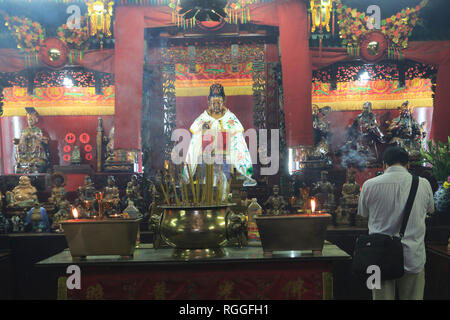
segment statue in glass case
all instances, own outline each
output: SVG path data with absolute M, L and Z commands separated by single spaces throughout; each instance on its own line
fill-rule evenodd
M 264 206 L 266 209 L 266 213 L 269 215 L 280 215 L 285 213 L 285 210 L 287 206 L 287 204 L 283 197 L 279 194 L 279 189 L 278 185 L 274 185 L 272 191 L 273 189 L 273 193 L 264 204 Z
M 385 138 L 378 125 L 376 116 L 372 111 L 372 106 L 371 102 L 364 102 L 362 113 L 356 116 L 351 126 L 347 132 L 347 140 L 345 145 L 339 150 L 343 155 L 342 163 L 343 167 L 355 167 L 359 168 L 376 166 L 379 156 L 379 144 L 385 143 Z
M 17 210 L 24 209 L 33 207 L 36 201 L 38 200 L 37 195 L 37 191 L 35 187 L 31 183 L 31 179 L 27 176 L 20 176 L 18 185 L 11 191 L 7 191 L 6 196 L 7 208 L 12 208 L 10 209 Z
M 335 188 L 332 183 L 328 181 L 328 171 L 321 171 L 321 180 L 313 184 L 312 193 L 317 199 L 317 210 L 322 210 L 327 212 L 331 214 L 334 213 L 335 205 L 335 199 L 334 194 Z
M 404 148 L 409 154 L 411 160 L 420 160 L 420 150 L 422 146 L 423 139 L 424 139 L 427 133 L 424 131 L 425 121 L 420 124 L 413 118 L 409 101 L 405 101 L 399 108 L 400 114 L 390 122 L 387 131 L 387 139 L 389 144 Z
M 43 173 L 47 171 L 49 164 L 48 138 L 43 136 L 41 129 L 36 126 L 40 116 L 34 108 L 26 108 L 27 114 L 27 127 L 21 131 L 20 139 L 13 139 L 13 143 L 15 144 L 15 158 L 16 162 L 15 169 L 15 173 Z

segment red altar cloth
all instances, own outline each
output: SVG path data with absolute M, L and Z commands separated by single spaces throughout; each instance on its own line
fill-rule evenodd
M 259 268 L 255 270 L 241 269 L 210 271 L 189 271 L 169 272 L 165 271 L 157 272 L 150 272 L 139 270 L 132 272 L 108 271 L 104 268 L 90 271 L 84 271 L 81 280 L 81 290 L 67 290 L 65 277 L 60 278 L 59 285 L 60 299 L 73 299 L 77 300 L 92 299 L 119 299 L 178 300 L 185 300 L 189 299 L 202 300 L 304 300 L 312 299 L 319 300 L 332 297 L 332 286 L 331 263 L 310 262 L 302 265 L 280 264 L 275 267 L 264 269 Z

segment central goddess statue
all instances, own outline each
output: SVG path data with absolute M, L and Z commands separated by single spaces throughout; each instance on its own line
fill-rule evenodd
M 193 123 L 190 128 L 192 135 L 185 162 L 189 165 L 191 176 L 195 173 L 197 165 L 204 164 L 209 156 L 214 160 L 216 170 L 214 172 L 219 173 L 218 166 L 222 167 L 222 171 L 228 178 L 234 167 L 244 181 L 243 186 L 256 186 L 256 181 L 252 178 L 253 170 L 252 161 L 250 155 L 244 136 L 244 128 L 234 113 L 229 110 L 225 105 L 225 94 L 223 86 L 218 83 L 211 85 L 208 100 L 208 109 L 203 112 Z M 215 180 L 219 177 L 215 173 Z M 187 171 L 183 175 L 187 177 Z

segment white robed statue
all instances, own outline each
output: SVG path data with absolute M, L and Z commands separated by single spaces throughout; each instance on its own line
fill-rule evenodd
M 253 171 L 252 160 L 243 134 L 244 130 L 243 126 L 234 113 L 225 107 L 225 95 L 223 86 L 217 83 L 210 86 L 210 93 L 208 97 L 208 109 L 203 112 L 193 123 L 190 128 L 192 136 L 185 161 L 189 166 L 192 177 L 198 164 L 212 163 L 214 160 L 215 166 L 215 170 L 214 185 L 218 179 L 217 172 L 222 171 L 228 180 L 233 167 L 240 174 L 240 178 L 245 180 L 243 186 L 255 186 L 256 182 L 252 177 Z M 185 167 L 184 177 L 188 176 Z M 222 170 L 217 170 L 220 166 Z

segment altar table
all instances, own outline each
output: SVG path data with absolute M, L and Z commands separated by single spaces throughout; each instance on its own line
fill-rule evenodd
M 351 259 L 349 255 L 334 245 L 326 243 L 321 256 L 313 256 L 312 251 L 296 251 L 274 252 L 272 257 L 265 257 L 261 246 L 251 246 L 242 248 L 232 247 L 225 248 L 226 255 L 220 258 L 198 259 L 188 261 L 172 258 L 173 248 L 153 249 L 150 244 L 144 244 L 135 251 L 134 257 L 127 260 L 117 256 L 90 256 L 83 260 L 73 260 L 69 250 L 65 250 L 36 264 L 37 268 L 51 270 L 58 284 L 58 299 L 146 299 L 179 300 L 183 299 L 204 300 L 227 300 L 231 299 L 250 300 L 260 299 L 281 300 L 312 299 L 333 299 L 333 264 L 339 261 L 347 261 Z M 81 289 L 67 289 L 66 280 L 71 274 L 65 273 L 69 265 L 78 265 L 81 273 Z

